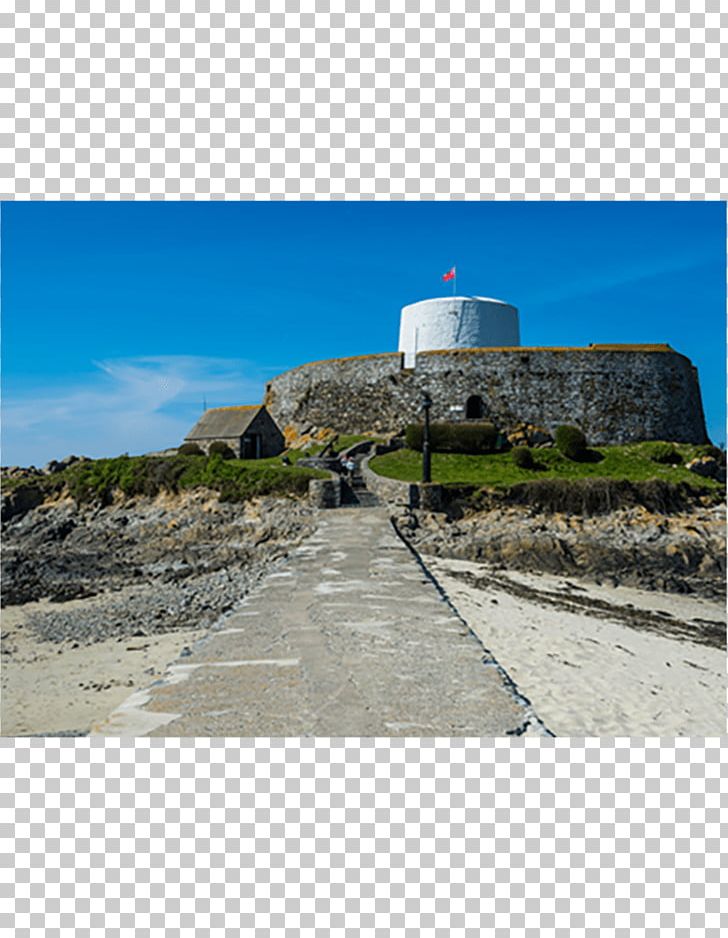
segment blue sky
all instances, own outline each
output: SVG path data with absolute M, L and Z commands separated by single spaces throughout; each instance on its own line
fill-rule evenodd
M 679 202 L 10 202 L 1 206 L 3 464 L 39 464 L 72 452 L 97 457 L 177 445 L 202 410 L 203 397 L 209 406 L 259 402 L 268 378 L 305 361 L 397 349 L 400 306 L 450 292 L 439 278 L 454 263 L 458 269 L 458 293 L 499 297 L 519 307 L 523 345 L 585 345 L 591 342 L 667 342 L 693 360 L 699 370 L 709 433 L 715 442 L 725 441 L 725 207 L 723 203 Z

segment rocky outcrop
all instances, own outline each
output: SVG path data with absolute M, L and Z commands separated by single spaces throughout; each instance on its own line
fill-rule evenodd
M 86 642 L 117 635 L 144 634 L 209 624 L 239 601 L 262 574 L 314 528 L 314 509 L 302 499 L 265 498 L 237 504 L 219 502 L 212 492 L 199 492 L 134 499 L 118 498 L 110 507 L 77 507 L 69 498 L 37 506 L 3 524 L 2 601 L 4 606 L 49 598 L 58 608 L 35 616 L 32 623 L 41 636 L 54 642 L 71 638 Z M 83 608 L 66 613 L 63 608 L 65 600 L 89 598 Z
M 24 514 L 42 503 L 46 496 L 40 486 L 31 484 L 20 487 L 16 490 L 3 495 L 0 513 L 0 521 L 5 522 Z
M 655 514 L 640 506 L 591 517 L 543 512 L 516 506 L 471 513 L 458 520 L 448 520 L 446 515 L 399 508 L 395 516 L 397 527 L 419 552 L 439 556 L 486 562 L 492 565 L 524 571 L 580 576 L 598 582 L 683 593 L 691 592 L 708 597 L 724 597 L 726 584 L 726 538 L 724 506 L 700 507 L 692 511 L 673 515 Z
M 62 471 L 74 463 L 83 462 L 88 462 L 90 458 L 83 456 L 70 455 L 60 460 L 50 460 L 41 470 L 32 465 L 28 467 L 16 466 L 1 467 L 1 472 L 3 477 L 12 478 L 19 478 L 26 479 L 46 475 L 50 475 Z
M 685 465 L 688 470 L 706 478 L 710 478 L 725 483 L 726 479 L 726 473 L 725 460 L 721 461 L 715 457 L 709 456 L 701 456 L 690 461 Z
M 518 446 L 541 447 L 553 444 L 553 438 L 550 433 L 543 428 L 528 424 L 520 423 L 508 429 L 506 435 L 508 442 L 511 446 Z

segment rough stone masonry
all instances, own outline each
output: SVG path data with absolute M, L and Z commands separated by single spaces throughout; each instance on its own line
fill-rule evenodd
M 438 421 L 466 421 L 468 400 L 477 398 L 481 417 L 504 427 L 524 421 L 553 431 L 558 424 L 577 424 L 594 445 L 626 443 L 652 439 L 700 444 L 708 442 L 697 373 L 690 360 L 667 345 L 591 345 L 584 348 L 518 348 L 456 349 L 418 353 L 414 369 L 404 368 L 402 353 L 388 353 L 304 364 L 273 379 L 267 386 L 265 404 L 279 426 L 301 432 L 311 426 L 330 427 L 340 432 L 397 432 L 409 423 L 421 420 L 422 392 L 427 391 L 433 400 L 431 419 Z

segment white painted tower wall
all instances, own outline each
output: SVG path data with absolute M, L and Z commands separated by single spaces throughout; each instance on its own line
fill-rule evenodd
M 405 354 L 404 366 L 410 368 L 415 366 L 417 352 L 424 351 L 462 348 L 515 347 L 520 346 L 518 311 L 515 307 L 496 299 L 482 297 L 442 297 L 417 302 L 404 307 L 401 312 L 399 350 Z

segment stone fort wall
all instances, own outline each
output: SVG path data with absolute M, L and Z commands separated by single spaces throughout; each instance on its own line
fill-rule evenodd
M 594 345 L 584 348 L 551 348 L 461 349 L 418 353 L 415 368 L 405 369 L 401 352 L 308 363 L 274 378 L 267 386 L 265 404 L 281 428 L 291 427 L 300 432 L 312 426 L 332 428 L 341 432 L 395 432 L 422 419 L 421 394 L 426 390 L 433 400 L 432 421 L 465 421 L 466 403 L 472 395 L 483 399 L 483 417 L 504 428 L 523 421 L 553 430 L 563 422 L 579 426 L 592 444 L 622 443 L 651 439 L 698 443 L 707 442 L 697 371 L 688 359 L 665 345 Z

